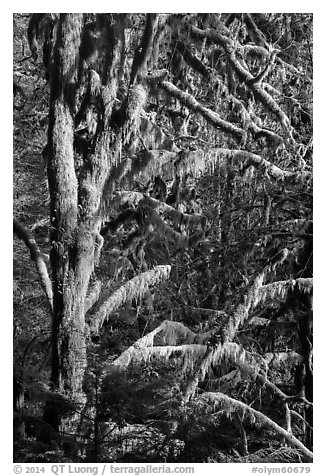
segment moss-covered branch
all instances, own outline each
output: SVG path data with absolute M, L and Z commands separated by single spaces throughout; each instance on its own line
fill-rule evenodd
M 159 15 L 154 13 L 148 13 L 146 17 L 146 23 L 142 39 L 140 44 L 138 48 L 135 53 L 130 77 L 130 84 L 134 84 L 145 66 L 150 54 L 153 41 L 156 29 L 158 23 Z
M 243 15 L 243 19 L 250 37 L 252 41 L 256 44 L 260 46 L 264 47 L 268 46 L 264 35 L 261 31 L 257 26 L 251 15 L 248 13 L 244 13 Z
M 88 292 L 85 299 L 85 314 L 90 310 L 93 305 L 97 302 L 100 296 L 101 291 L 102 287 L 102 282 L 98 280 L 93 283 Z
M 109 13 L 106 24 L 107 46 L 103 75 L 103 84 L 109 87 L 111 97 L 115 99 L 119 80 L 121 76 L 121 71 L 123 71 L 125 52 L 125 42 L 126 14 Z
M 200 396 L 198 400 L 210 406 L 214 406 L 214 411 L 223 410 L 230 414 L 230 412 L 235 412 L 249 418 L 251 423 L 255 421 L 259 425 L 263 425 L 273 430 L 285 439 L 288 443 L 301 451 L 310 461 L 313 457 L 313 453 L 305 446 L 291 433 L 287 431 L 261 412 L 254 409 L 241 401 L 234 399 L 222 393 L 214 392 L 206 392 Z
M 13 230 L 15 234 L 19 239 L 23 240 L 26 245 L 30 251 L 30 255 L 32 260 L 35 264 L 36 269 L 43 289 L 45 293 L 51 310 L 53 309 L 53 296 L 52 283 L 49 277 L 46 265 L 42 254 L 33 236 L 25 226 L 15 218 L 13 220 Z
M 235 149 L 215 148 L 213 149 L 198 149 L 195 151 L 190 151 L 182 154 L 176 163 L 177 170 L 181 173 L 187 173 L 193 176 L 199 176 L 206 172 L 214 172 L 215 168 L 218 163 L 221 167 L 227 161 L 228 163 L 232 159 L 236 162 L 243 168 L 253 165 L 255 167 L 261 167 L 272 179 L 279 181 L 295 181 L 299 179 L 308 179 L 312 178 L 312 174 L 304 170 L 299 172 L 295 171 L 288 171 L 284 170 L 257 154 L 243 150 Z
M 202 30 L 196 27 L 191 27 L 191 32 L 195 37 L 202 38 L 208 38 L 222 46 L 228 58 L 228 60 L 239 80 L 244 83 L 253 94 L 255 98 L 261 102 L 265 109 L 274 115 L 287 133 L 289 137 L 293 140 L 290 120 L 274 99 L 265 91 L 259 82 L 255 82 L 254 76 L 248 71 L 237 57 L 236 52 L 237 45 L 235 45 L 233 40 L 211 29 Z
M 186 63 L 192 68 L 196 71 L 200 73 L 205 79 L 209 80 L 211 76 L 211 73 L 209 69 L 205 66 L 201 60 L 191 53 L 190 49 L 183 43 L 181 41 L 177 41 L 176 44 L 176 48 L 177 50 L 181 55 Z
M 97 334 L 105 321 L 110 315 L 113 312 L 125 304 L 129 303 L 134 299 L 141 299 L 149 290 L 151 288 L 163 282 L 169 278 L 171 267 L 168 265 L 164 266 L 157 266 L 151 270 L 140 274 L 133 278 L 108 297 L 104 302 L 100 295 L 101 303 L 87 319 L 91 332 Z
M 158 85 L 171 96 L 177 98 L 180 102 L 191 110 L 199 114 L 206 119 L 206 121 L 218 129 L 232 136 L 239 144 L 243 141 L 245 134 L 243 130 L 236 126 L 231 123 L 224 120 L 215 112 L 203 106 L 190 94 L 179 89 L 175 85 L 168 81 L 163 81 Z
M 313 278 L 300 278 L 296 279 L 280 281 L 267 284 L 261 287 L 259 293 L 259 297 L 260 303 L 271 302 L 271 301 L 280 300 L 284 301 L 290 290 L 296 289 L 300 291 L 308 294 L 312 293 L 313 285 Z

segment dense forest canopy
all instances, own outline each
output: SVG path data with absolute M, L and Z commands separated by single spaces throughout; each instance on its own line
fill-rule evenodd
M 312 460 L 312 227 L 312 57 L 312 13 L 68 14 L 14 14 L 14 372 L 14 459 L 22 462 L 84 461 L 251 462 L 308 462 Z

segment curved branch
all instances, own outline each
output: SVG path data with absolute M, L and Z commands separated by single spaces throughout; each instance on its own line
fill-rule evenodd
M 13 230 L 16 235 L 19 239 L 23 240 L 26 245 L 30 251 L 30 255 L 32 260 L 35 264 L 36 268 L 42 287 L 45 292 L 51 311 L 53 310 L 53 296 L 52 283 L 49 277 L 46 265 L 42 254 L 33 236 L 23 224 L 14 218 L 13 221 Z
M 173 353 L 177 354 L 178 358 L 182 358 L 187 353 L 192 354 L 192 360 L 205 354 L 206 349 L 206 345 L 202 345 L 212 336 L 212 330 L 205 333 L 197 334 L 180 322 L 164 320 L 160 325 L 150 332 L 136 341 L 133 345 L 129 347 L 118 357 L 113 362 L 109 360 L 105 371 L 126 370 L 129 364 L 134 363 L 140 363 L 151 358 L 166 358 Z M 160 342 L 165 345 L 154 345 L 154 340 L 156 336 L 161 336 Z M 183 342 L 186 340 L 188 344 L 178 345 L 179 342 Z
M 243 150 L 237 149 L 213 148 L 215 149 L 198 149 L 195 151 L 190 151 L 183 153 L 180 159 L 176 163 L 179 170 L 184 173 L 188 173 L 194 176 L 199 176 L 208 171 L 214 171 L 216 164 L 221 165 L 221 161 L 233 159 L 243 166 L 247 166 L 252 165 L 256 167 L 259 166 L 265 170 L 271 178 L 281 181 L 297 181 L 298 178 L 307 179 L 312 178 L 312 173 L 304 170 L 299 172 L 295 171 L 288 171 L 284 170 L 257 154 Z
M 100 297 L 101 301 L 92 315 L 87 318 L 87 321 L 90 327 L 92 333 L 98 333 L 103 324 L 110 314 L 126 303 L 130 303 L 134 299 L 140 299 L 151 287 L 155 286 L 168 279 L 171 271 L 171 265 L 161 266 L 157 266 L 151 270 L 140 274 L 133 278 L 123 285 L 118 288 L 114 293 L 109 295 Z M 103 303 L 103 298 L 105 299 Z
M 199 397 L 199 400 L 210 405 L 218 406 L 222 409 L 224 409 L 229 412 L 232 411 L 247 415 L 251 417 L 251 421 L 256 421 L 272 429 L 285 438 L 288 443 L 302 451 L 303 454 L 312 461 L 313 453 L 305 446 L 292 434 L 287 431 L 265 415 L 242 402 L 239 401 L 219 392 L 206 392 Z

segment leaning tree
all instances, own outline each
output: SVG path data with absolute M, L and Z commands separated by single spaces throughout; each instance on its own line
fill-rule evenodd
M 47 174 L 50 203 L 49 239 L 50 243 L 50 276 L 44 257 L 30 232 L 18 221 L 14 220 L 14 232 L 29 248 L 47 298 L 52 321 L 51 350 L 51 389 L 72 402 L 81 410 L 87 405 L 84 384 L 89 341 L 99 334 L 114 312 L 127 303 L 151 297 L 151 289 L 169 278 L 172 264 L 185 253 L 192 254 L 196 249 L 208 256 L 208 244 L 219 243 L 219 251 L 204 260 L 204 268 L 211 267 L 209 297 L 215 296 L 201 313 L 208 318 L 215 316 L 214 326 L 205 332 L 193 332 L 181 322 L 165 320 L 105 367 L 106 377 L 151 360 L 183 359 L 186 377 L 181 404 L 190 406 L 197 397 L 206 409 L 211 406 L 253 418 L 277 432 L 309 459 L 311 439 L 304 444 L 291 433 L 292 404 L 305 406 L 309 429 L 311 424 L 312 386 L 311 295 L 312 289 L 311 242 L 312 121 L 311 106 L 311 19 L 310 15 L 280 14 L 32 14 L 28 27 L 28 40 L 33 60 L 37 62 L 41 53 L 45 77 L 50 90 L 47 139 L 43 152 Z M 302 356 L 294 355 L 301 377 L 299 395 L 288 395 L 269 379 L 267 369 L 275 363 L 271 357 L 265 359 L 241 345 L 236 337 L 260 309 L 274 301 L 273 312 L 281 314 L 282 305 L 297 311 Z M 284 409 L 285 428 L 242 402 L 219 392 L 195 393 L 209 373 L 226 362 L 276 396 Z M 79 422 L 48 402 L 44 417 L 55 428 L 73 432 Z M 209 198 L 211 210 L 205 217 L 197 199 L 195 185 L 201 177 L 210 177 L 212 187 Z M 230 257 L 234 252 L 239 257 L 237 274 L 242 276 L 240 300 L 231 299 L 240 282 L 230 283 L 232 272 Z M 148 258 L 153 240 L 165 243 L 156 266 Z M 243 241 L 241 247 L 234 247 L 234 236 Z M 103 248 L 109 257 L 103 268 Z M 108 282 L 104 272 L 113 268 Z M 194 312 L 194 307 L 187 303 L 187 312 Z M 243 208 L 237 201 L 249 203 Z

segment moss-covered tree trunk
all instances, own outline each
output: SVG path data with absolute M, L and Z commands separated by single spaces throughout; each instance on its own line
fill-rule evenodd
M 52 365 L 51 379 L 53 388 L 78 404 L 82 404 L 84 400 L 82 388 L 86 358 L 84 302 L 93 265 L 94 247 L 94 233 L 80 223 L 78 201 L 78 182 L 75 170 L 73 144 L 74 130 L 73 113 L 77 76 L 77 66 L 83 20 L 82 14 L 65 14 L 60 16 L 56 43 L 54 48 L 53 67 L 51 73 L 51 89 L 48 140 L 48 177 L 50 196 L 50 209 L 51 225 L 50 229 L 51 251 L 50 255 L 52 271 L 53 289 Z M 55 408 L 47 407 L 47 420 L 55 427 L 60 427 L 60 417 Z
M 101 247 L 102 240 L 99 234 L 103 210 L 103 206 L 108 206 L 108 195 L 105 188 L 110 170 L 116 162 L 116 155 L 119 149 L 110 143 L 110 120 L 118 83 L 117 66 L 123 54 L 121 17 L 110 14 L 107 29 L 111 32 L 109 48 L 111 53 L 105 66 L 108 75 L 105 86 L 95 71 L 90 71 L 88 77 L 89 90 L 97 113 L 97 126 L 91 149 L 81 167 L 76 168 L 74 153 L 74 136 L 76 125 L 80 120 L 83 103 L 77 112 L 77 95 L 79 66 L 82 61 L 80 56 L 85 24 L 83 14 L 61 14 L 57 23 L 56 36 L 49 75 L 51 91 L 47 151 L 51 225 L 50 229 L 51 251 L 50 255 L 52 272 L 53 290 L 52 365 L 51 379 L 53 388 L 65 397 L 81 407 L 85 402 L 83 391 L 83 380 L 86 364 L 85 301 L 95 261 Z M 57 409 L 48 405 L 46 412 L 46 419 L 52 426 L 66 430 L 74 429 L 74 418 L 61 416 Z M 113 34 L 120 27 L 120 34 Z
M 83 62 L 83 40 L 85 32 L 85 16 L 81 14 L 61 14 L 56 24 L 55 41 L 48 74 L 51 89 L 47 152 L 51 226 L 50 236 L 53 291 L 52 367 L 52 387 L 65 397 L 82 406 L 84 402 L 83 383 L 86 361 L 85 317 L 85 300 L 94 264 L 103 240 L 99 234 L 103 214 L 109 207 L 110 188 L 115 175 L 110 178 L 110 173 L 119 162 L 121 147 L 129 142 L 139 121 L 140 110 L 147 98 L 144 88 L 138 84 L 131 84 L 126 98 L 121 107 L 121 127 L 112 134 L 112 110 L 119 84 L 119 71 L 123 69 L 124 53 L 124 15 L 109 14 L 103 18 L 107 41 L 105 48 L 107 52 L 101 75 L 94 70 L 88 70 L 86 95 L 82 101 L 78 97 L 80 66 Z M 90 99 L 97 127 L 81 166 L 75 166 L 74 141 L 75 130 L 85 115 Z M 45 418 L 54 427 L 69 430 L 74 429 L 73 418 L 60 415 L 57 409 L 48 405 Z M 147 57 L 141 54 L 133 64 L 133 82 Z M 157 21 L 156 15 L 148 15 L 144 36 L 149 35 L 150 40 L 153 35 L 150 26 Z

